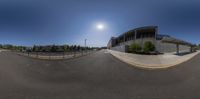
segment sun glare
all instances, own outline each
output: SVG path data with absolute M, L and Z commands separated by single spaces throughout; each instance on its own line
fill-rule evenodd
M 97 24 L 96 28 L 97 26 L 97 29 L 102 30 L 104 29 L 104 25 L 102 24 Z

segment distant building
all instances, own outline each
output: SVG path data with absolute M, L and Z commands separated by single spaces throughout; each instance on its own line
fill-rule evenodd
M 124 33 L 117 37 L 111 37 L 111 38 L 108 43 L 107 48 L 108 46 L 108 49 L 124 52 L 127 52 L 128 50 L 129 45 L 133 43 L 136 43 L 140 44 L 143 48 L 145 42 L 148 41 L 152 42 L 155 46 L 156 47 L 156 51 L 163 53 L 170 52 L 175 52 L 179 53 L 180 52 L 184 52 L 191 51 L 192 49 L 193 44 L 190 43 L 185 41 L 174 38 L 168 35 L 164 35 L 158 34 L 158 27 L 156 26 L 145 26 L 147 27 L 142 27 L 134 29 Z

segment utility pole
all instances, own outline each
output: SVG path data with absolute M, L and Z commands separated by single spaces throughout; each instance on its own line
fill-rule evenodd
M 86 49 L 87 44 L 86 46 L 87 40 L 86 38 L 85 41 L 85 50 L 87 54 L 87 47 Z
M 85 41 L 85 49 L 87 45 L 86 46 L 87 40 L 86 38 Z

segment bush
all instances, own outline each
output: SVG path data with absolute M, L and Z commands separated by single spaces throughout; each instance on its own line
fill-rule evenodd
M 142 48 L 139 44 L 135 43 L 134 43 L 130 45 L 129 48 L 129 52 L 134 53 L 141 52 Z
M 150 52 L 155 51 L 155 47 L 154 44 L 153 44 L 149 41 L 148 41 L 144 43 L 144 46 L 143 50 L 145 53 L 149 53 Z

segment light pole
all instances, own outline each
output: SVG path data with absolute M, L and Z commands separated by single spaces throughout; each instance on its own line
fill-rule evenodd
M 87 54 L 86 42 L 87 44 L 87 39 L 85 39 L 85 48 Z
M 85 49 L 86 47 L 87 39 L 85 39 Z

